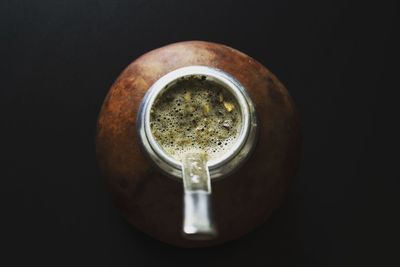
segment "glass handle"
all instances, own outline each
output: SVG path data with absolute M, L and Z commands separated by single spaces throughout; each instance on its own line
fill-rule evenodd
M 211 197 L 211 182 L 209 172 L 207 165 L 207 156 L 203 153 L 188 153 L 183 157 L 182 166 L 184 189 L 184 208 L 183 231 L 184 236 L 189 239 L 211 239 L 217 235 L 212 212 Z

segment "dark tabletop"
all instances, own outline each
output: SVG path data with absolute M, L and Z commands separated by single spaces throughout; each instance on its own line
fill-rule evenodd
M 399 207 L 398 164 L 399 160 L 398 99 L 394 96 L 398 88 L 398 63 L 394 60 L 395 10 L 394 3 L 382 1 L 356 3 L 349 1 L 115 1 L 26 1 L 0 1 L 0 20 L 1 86 L 0 91 L 1 207 L 0 227 L 0 266 L 26 266 L 38 263 L 42 266 L 209 266 L 394 266 L 399 249 Z M 247 53 L 269 68 L 285 84 L 296 103 L 301 117 L 304 139 L 301 166 L 294 185 L 283 207 L 262 227 L 240 239 L 218 247 L 190 250 L 179 249 L 155 241 L 129 226 L 114 208 L 96 165 L 94 139 L 97 116 L 104 97 L 116 77 L 130 62 L 145 52 L 170 43 L 185 40 L 202 40 L 223 43 Z

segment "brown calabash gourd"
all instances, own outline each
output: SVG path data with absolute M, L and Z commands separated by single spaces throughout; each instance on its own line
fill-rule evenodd
M 172 44 L 152 51 L 138 58 L 125 69 L 112 86 L 104 102 L 98 119 L 97 138 L 96 142 L 98 162 L 102 174 L 105 178 L 116 206 L 133 226 L 154 238 L 166 243 L 183 247 L 196 247 L 216 245 L 240 237 L 266 221 L 274 210 L 281 204 L 297 169 L 300 156 L 301 138 L 299 120 L 294 104 L 285 87 L 269 70 L 252 58 L 239 51 L 224 45 L 199 41 L 190 41 Z M 258 119 L 258 139 L 253 153 L 243 166 L 233 174 L 222 179 L 212 180 L 212 192 L 214 213 L 218 228 L 218 235 L 214 240 L 202 241 L 187 240 L 182 235 L 183 186 L 181 182 L 164 175 L 147 159 L 140 147 L 136 125 L 139 106 L 146 92 L 154 82 L 164 75 L 176 69 L 193 65 L 209 66 L 220 69 L 233 76 L 245 87 L 255 106 Z

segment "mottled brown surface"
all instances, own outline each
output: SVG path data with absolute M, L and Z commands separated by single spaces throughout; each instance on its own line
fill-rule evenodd
M 103 105 L 98 121 L 97 144 L 97 154 L 100 168 L 113 195 L 115 204 L 127 220 L 138 229 L 157 239 L 170 244 L 187 247 L 206 246 L 217 244 L 240 237 L 265 221 L 280 204 L 297 169 L 300 153 L 300 129 L 297 115 L 291 98 L 285 88 L 273 74 L 255 60 L 232 48 L 214 43 L 193 41 L 173 44 L 152 51 L 142 56 L 129 65 L 114 83 Z M 189 65 L 205 65 L 221 69 L 235 77 L 246 87 L 256 107 L 259 120 L 259 139 L 255 151 L 246 164 L 232 176 L 212 182 L 214 211 L 219 232 L 218 238 L 211 241 L 188 241 L 181 236 L 182 219 L 182 201 L 183 189 L 181 183 L 162 175 L 151 164 L 140 150 L 136 129 L 136 117 L 139 105 L 148 88 L 159 78 L 172 70 Z

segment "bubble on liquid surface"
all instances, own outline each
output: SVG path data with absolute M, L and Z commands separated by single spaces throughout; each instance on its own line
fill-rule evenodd
M 150 117 L 150 125 L 152 133 L 155 139 L 161 146 L 165 152 L 173 157 L 177 160 L 181 161 L 184 154 L 188 152 L 205 152 L 210 160 L 216 159 L 222 157 L 235 143 L 240 133 L 241 124 L 241 112 L 238 103 L 232 94 L 221 85 L 203 77 L 192 76 L 184 78 L 169 86 L 161 95 L 157 97 L 152 107 Z

